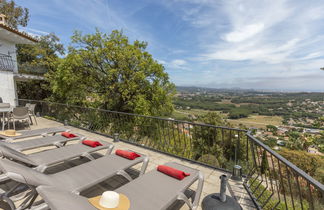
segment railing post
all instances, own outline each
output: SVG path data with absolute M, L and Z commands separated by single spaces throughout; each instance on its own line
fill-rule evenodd
M 113 142 L 119 142 L 119 133 L 114 133 L 113 138 Z
M 242 167 L 238 165 L 234 165 L 233 169 L 233 173 L 232 174 L 231 179 L 239 181 L 242 181 Z

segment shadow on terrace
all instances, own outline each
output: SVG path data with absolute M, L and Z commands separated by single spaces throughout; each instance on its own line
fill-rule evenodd
M 220 175 L 224 174 L 231 175 L 235 165 L 242 166 L 243 181 L 230 180 L 227 187 L 227 194 L 233 196 L 240 204 L 243 209 L 323 209 L 324 205 L 323 197 L 324 191 L 324 186 L 252 136 L 248 131 L 237 129 L 160 118 L 147 116 L 74 106 L 63 104 L 42 101 L 24 100 L 19 100 L 19 105 L 23 106 L 27 103 L 37 103 L 36 112 L 43 118 L 38 118 L 38 126 L 32 126 L 32 129 L 43 127 L 54 127 L 63 123 L 70 126 L 72 131 L 80 133 L 92 139 L 111 142 L 118 139 L 119 141 L 114 143 L 116 149 L 130 149 L 150 156 L 150 161 L 147 172 L 159 165 L 171 161 L 175 161 L 199 170 L 204 173 L 205 178 L 202 199 L 208 194 L 219 192 Z M 121 180 L 109 181 L 109 189 L 114 189 L 123 184 Z M 87 193 L 91 196 L 99 193 L 91 188 Z M 180 209 L 186 209 L 185 205 Z

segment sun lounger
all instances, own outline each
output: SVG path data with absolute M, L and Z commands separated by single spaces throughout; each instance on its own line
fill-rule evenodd
M 182 180 L 178 180 L 162 173 L 156 170 L 151 171 L 136 179 L 115 190 L 117 192 L 126 195 L 129 199 L 131 204 L 129 210 L 139 210 L 166 209 L 176 201 L 179 200 L 183 201 L 188 205 L 190 209 L 195 209 L 198 207 L 203 185 L 203 176 L 201 172 L 197 170 L 172 162 L 165 165 L 190 173 L 190 175 Z M 86 210 L 95 210 L 96 208 L 91 205 L 86 198 L 58 188 L 56 187 L 41 186 L 36 189 L 40 195 L 49 207 L 53 210 L 75 209 Z M 183 193 L 198 179 L 198 187 L 195 194 L 193 202 L 190 202 L 186 195 Z
M 30 150 L 31 149 L 48 146 L 53 146 L 60 147 L 65 146 L 66 143 L 70 141 L 81 140 L 83 140 L 85 137 L 81 135 L 77 134 L 79 136 L 72 138 L 67 138 L 63 136 L 59 135 L 49 136 L 38 138 L 31 139 L 23 141 L 12 141 L 10 142 L 0 141 L 0 145 L 6 145 L 6 146 L 18 151 Z
M 191 174 L 182 180 L 179 180 L 164 174 L 160 172 L 155 169 L 147 173 L 141 177 L 115 190 L 116 192 L 121 193 L 125 195 L 130 199 L 131 205 L 130 210 L 141 209 L 141 210 L 160 209 L 165 209 L 175 202 L 177 200 L 181 200 L 185 202 L 191 209 L 195 209 L 198 207 L 203 185 L 203 174 L 198 170 L 173 162 L 165 164 L 166 165 Z M 192 184 L 198 180 L 198 189 L 197 187 L 195 198 L 193 202 L 190 202 L 184 193 Z
M 97 208 L 96 208 L 89 203 L 87 198 L 84 197 L 73 193 L 50 186 L 40 186 L 36 188 L 36 189 L 39 194 L 43 199 L 47 205 L 51 210 L 64 210 L 68 209 L 87 210 L 97 210 Z
M 5 145 L 0 145 L 0 156 L 16 161 L 21 162 L 27 165 L 27 166 L 36 167 L 35 169 L 43 173 L 49 166 L 68 160 L 79 157 L 86 157 L 93 161 L 95 159 L 91 155 L 91 153 L 101 150 L 108 149 L 107 154 L 110 154 L 114 146 L 110 143 L 105 142 L 101 142 L 102 146 L 91 147 L 84 145 L 80 141 L 79 143 L 73 144 L 55 149 L 49 150 L 44 151 L 27 155 L 11 148 Z
M 126 159 L 115 154 L 110 154 L 74 167 L 68 169 L 54 174 L 45 174 L 18 163 L 5 159 L 0 160 L 0 167 L 6 176 L 15 181 L 21 183 L 28 185 L 32 191 L 38 186 L 44 185 L 49 186 L 54 186 L 59 189 L 78 194 L 82 191 L 91 187 L 116 175 L 121 175 L 130 181 L 133 180 L 125 170 L 137 164 L 142 163 L 140 175 L 143 175 L 146 169 L 148 162 L 148 157 L 144 155 L 133 160 Z M 3 194 L 2 197 L 9 201 L 10 195 Z M 28 200 L 34 198 L 37 194 L 31 195 L 26 199 Z
M 10 137 L 3 135 L 0 134 L 0 138 L 2 138 L 7 141 L 18 139 L 33 137 L 38 136 L 47 136 L 50 134 L 54 135 L 57 133 L 68 131 L 69 131 L 69 129 L 65 127 L 53 127 L 49 128 L 45 128 L 32 130 L 18 131 L 16 131 L 22 135 L 11 137 Z

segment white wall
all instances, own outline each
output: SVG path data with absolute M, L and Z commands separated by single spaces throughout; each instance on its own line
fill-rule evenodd
M 12 72 L 0 71 L 0 96 L 3 100 L 4 103 L 9 103 L 12 105 L 16 105 L 16 97 L 17 99 L 16 87 L 14 79 L 13 74 Z
M 15 60 L 17 60 L 16 55 L 16 49 L 15 44 L 2 39 L 1 38 L 0 36 L 0 53 L 4 54 L 9 55 L 11 56 L 13 61 L 14 61 L 14 72 L 17 73 L 18 73 L 17 61 Z
M 2 53 L 8 55 L 8 52 L 14 61 L 14 70 L 15 71 L 13 72 L 7 71 L 1 71 L 0 69 L 0 96 L 3 100 L 3 102 L 8 103 L 12 105 L 16 105 L 17 93 L 16 88 L 16 84 L 14 79 L 14 72 L 18 73 L 18 69 L 16 59 L 16 51 L 15 44 L 4 40 L 1 40 L 1 36 L 0 38 L 0 53 Z

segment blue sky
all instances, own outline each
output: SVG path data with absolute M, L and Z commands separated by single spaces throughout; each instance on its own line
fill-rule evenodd
M 34 34 L 45 34 L 52 31 L 59 36 L 63 44 L 68 47 L 73 30 L 79 30 L 85 33 L 93 33 L 96 27 L 109 34 L 113 29 L 122 29 L 131 40 L 137 39 L 149 42 L 148 51 L 153 54 L 154 58 L 164 65 L 172 81 L 177 85 L 223 88 L 246 88 L 280 90 L 324 91 L 324 71 L 319 70 L 324 64 L 324 0 L 176 0 L 48 0 L 44 1 L 34 0 L 15 0 L 19 5 L 29 8 L 31 17 L 28 27 L 21 29 Z

